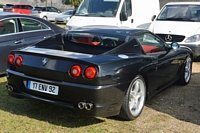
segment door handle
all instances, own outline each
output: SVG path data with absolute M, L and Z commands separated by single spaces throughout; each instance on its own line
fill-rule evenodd
M 24 39 L 19 39 L 14 42 L 16 44 L 23 43 Z

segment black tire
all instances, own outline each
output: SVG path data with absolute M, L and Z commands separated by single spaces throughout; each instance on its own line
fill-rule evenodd
M 184 67 L 181 72 L 181 76 L 179 80 L 178 79 L 178 84 L 183 85 L 187 85 L 189 82 L 191 78 L 192 72 L 192 61 L 191 56 L 188 56 L 185 61 Z
M 142 76 L 141 75 L 137 75 L 132 81 L 131 84 L 130 84 L 125 96 L 120 112 L 119 117 L 126 120 L 133 120 L 137 118 L 141 113 L 143 109 L 145 103 L 146 97 L 146 85 L 144 80 Z
M 198 56 L 194 58 L 195 63 L 196 62 L 200 62 L 200 56 Z
M 43 18 L 44 20 L 48 20 L 48 19 L 45 15 Z

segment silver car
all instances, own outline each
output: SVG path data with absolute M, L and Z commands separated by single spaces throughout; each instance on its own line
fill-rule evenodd
M 30 15 L 32 16 L 36 16 L 37 17 L 42 18 L 49 21 L 54 21 L 56 16 L 59 15 L 63 14 L 62 13 L 60 10 L 54 7 L 36 7 L 34 8 L 33 8 Z
M 58 23 L 67 23 L 71 16 L 73 12 L 73 10 L 68 10 L 61 15 L 55 17 L 55 22 Z

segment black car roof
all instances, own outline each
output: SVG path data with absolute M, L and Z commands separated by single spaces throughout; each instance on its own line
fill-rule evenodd
M 0 12 L 0 16 L 1 18 L 5 16 L 24 16 L 24 14 L 15 13 L 11 12 Z
M 97 26 L 86 26 L 72 30 L 69 31 L 69 33 L 72 32 L 85 32 L 100 33 L 116 34 L 120 35 L 119 34 L 123 36 L 125 36 L 135 34 L 141 32 L 147 32 L 147 30 L 141 29 L 139 29 L 135 28 L 135 29 L 127 27 L 121 27 L 113 26 L 97 25 L 99 26 L 95 25 Z
M 0 12 L 0 19 L 11 17 L 25 17 L 37 19 L 40 17 L 29 16 L 25 14 L 22 14 L 10 12 Z

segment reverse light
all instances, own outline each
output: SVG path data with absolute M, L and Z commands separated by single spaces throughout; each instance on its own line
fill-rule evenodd
M 82 71 L 80 66 L 79 65 L 75 65 L 71 67 L 70 72 L 71 76 L 75 77 L 79 77 L 81 75 L 81 71 Z
M 10 65 L 14 64 L 15 56 L 12 54 L 11 53 L 8 57 L 8 62 Z
M 97 73 L 97 72 L 96 68 L 91 66 L 91 67 L 86 68 L 85 72 L 84 73 L 86 78 L 91 79 L 95 78 L 95 77 Z
M 22 66 L 23 60 L 22 56 L 18 56 L 15 61 L 15 65 L 18 67 Z

